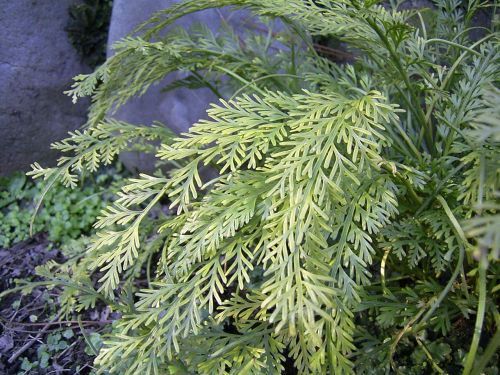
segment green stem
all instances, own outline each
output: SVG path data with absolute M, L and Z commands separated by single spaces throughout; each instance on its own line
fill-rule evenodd
M 483 325 L 486 305 L 486 280 L 487 258 L 487 252 L 482 248 L 478 272 L 479 276 L 478 280 L 479 284 L 479 298 L 474 333 L 469 352 L 467 356 L 463 372 L 463 375 L 468 375 L 471 373 L 474 363 L 478 347 Z
M 484 353 L 480 359 L 478 363 L 474 368 L 472 374 L 477 375 L 482 374 L 484 369 L 498 349 L 500 345 L 500 328 L 497 328 L 496 333 L 490 341 Z
M 264 91 L 254 84 L 253 84 L 234 72 L 230 70 L 220 66 L 217 67 L 217 69 L 222 71 L 228 74 L 246 85 L 251 87 L 256 91 L 263 96 L 265 96 L 266 95 Z
M 412 141 L 408 136 L 406 131 L 402 128 L 399 122 L 395 121 L 394 123 L 400 135 L 409 147 L 409 149 L 405 149 L 403 144 L 400 143 L 399 148 L 401 152 L 405 152 L 409 157 L 412 152 L 416 156 L 419 162 L 422 162 L 422 156 Z M 400 94 L 407 106 L 411 110 L 406 111 L 408 115 L 407 126 L 411 126 L 410 116 L 412 112 L 411 108 L 413 107 L 410 101 L 404 93 L 402 89 L 396 86 L 396 88 Z M 370 57 L 376 64 L 381 70 L 386 65 L 384 60 L 384 62 L 380 62 L 377 56 L 373 54 L 369 54 Z M 387 129 L 391 134 L 395 141 L 397 136 L 389 126 Z M 363 95 L 365 94 L 363 91 Z
M 411 331 L 415 331 L 412 326 L 421 316 L 424 312 L 427 307 L 428 303 L 421 308 L 418 313 L 407 322 L 402 330 L 398 332 L 390 346 L 389 359 L 391 366 L 394 371 L 399 374 L 401 372 L 397 368 L 394 359 L 394 355 L 396 351 L 397 346 L 399 342 L 404 336 L 407 333 Z
M 470 53 L 474 54 L 479 57 L 483 56 L 478 52 L 477 52 L 470 48 L 454 42 L 442 39 L 436 38 L 432 39 L 430 39 L 426 41 L 426 45 L 427 44 L 434 42 L 437 42 L 450 45 L 466 51 Z
M 439 90 L 443 91 L 447 90 L 449 82 L 450 83 L 455 71 L 470 52 L 477 54 L 473 49 L 488 39 L 495 34 L 490 34 L 474 43 L 470 48 L 465 48 L 465 50 L 456 60 L 449 70 L 439 89 Z M 425 116 L 426 121 L 429 122 L 433 111 L 436 104 L 440 96 L 436 96 L 431 102 L 428 107 L 427 112 Z M 443 151 L 446 155 L 449 151 L 450 144 L 452 137 L 451 133 L 448 137 L 445 148 L 444 147 Z M 443 41 L 440 39 L 432 39 L 425 42 L 428 43 L 431 41 Z M 454 131 L 453 127 L 451 131 Z M 459 45 L 455 45 L 458 47 Z
M 260 77 L 255 79 L 241 87 L 233 94 L 229 100 L 231 100 L 235 98 L 238 94 L 248 87 L 253 85 L 257 82 L 266 79 L 276 77 L 280 77 L 301 78 L 300 76 L 292 74 L 283 74 L 277 73 L 275 74 L 271 74 L 263 76 Z
M 146 269 L 146 275 L 149 289 L 150 287 L 151 289 L 151 265 L 153 254 L 152 252 L 148 257 Z
M 197 78 L 201 81 L 219 98 L 223 98 L 222 94 L 219 92 L 217 88 L 213 85 L 206 79 L 197 72 L 195 71 L 190 72 Z
M 427 348 L 420 339 L 416 338 L 417 343 L 422 349 L 426 355 L 433 368 L 440 374 L 444 374 L 445 373 L 434 360 L 431 354 Z
M 78 290 L 84 294 L 88 294 L 92 295 L 106 304 L 120 311 L 119 305 L 112 300 L 99 293 L 92 289 L 73 283 L 68 282 L 64 280 L 58 279 L 50 279 L 46 281 L 28 282 L 24 285 L 18 286 L 4 291 L 0 293 L 0 300 L 9 294 L 17 292 L 23 292 L 27 290 L 31 290 L 36 287 L 45 286 L 43 287 L 62 286 Z
M 426 199 L 416 212 L 414 217 L 418 217 L 434 200 L 439 193 L 443 186 L 456 174 L 464 167 L 465 167 L 465 164 L 460 164 L 459 166 L 455 168 L 444 178 L 440 180 L 432 194 L 427 198 Z
M 421 107 L 417 96 L 414 90 L 406 71 L 401 64 L 399 57 L 391 44 L 380 28 L 373 20 L 367 19 L 367 22 L 379 37 L 382 42 L 385 46 L 390 55 L 397 70 L 401 76 L 413 101 L 413 105 L 411 105 L 409 109 L 415 112 L 415 114 L 422 128 L 426 129 L 425 134 L 426 142 L 430 153 L 434 155 L 436 151 L 433 138 L 433 133 L 429 123 L 425 120 L 425 115 Z
M 384 295 L 385 294 L 390 295 L 392 294 L 386 285 L 386 279 L 385 275 L 386 263 L 390 252 L 390 248 L 387 248 L 384 253 L 381 263 L 380 273 L 381 275 L 381 283 Z
M 417 195 L 410 183 L 410 182 L 403 177 L 401 177 L 401 180 L 407 189 L 410 194 L 410 195 L 414 201 L 418 204 L 421 204 L 422 202 L 422 198 Z
M 410 182 L 398 173 L 396 171 L 396 176 L 399 181 L 404 184 L 413 201 L 418 204 L 422 204 L 423 199 L 419 196 L 417 194 L 411 185 Z M 381 167 L 387 171 L 393 174 L 394 174 L 394 171 L 387 165 L 382 163 Z
M 459 258 L 457 264 L 451 277 L 443 290 L 438 297 L 434 302 L 431 307 L 423 317 L 416 327 L 415 326 L 414 332 L 418 332 L 424 325 L 427 320 L 429 320 L 435 311 L 440 305 L 451 289 L 460 272 L 463 263 L 465 251 L 464 247 L 460 243 L 460 247 Z
M 409 146 L 411 150 L 417 158 L 420 163 L 424 162 L 422 156 L 407 134 L 398 122 L 396 122 L 396 126 L 401 136 L 408 145 Z M 411 111 L 409 111 L 408 114 L 407 125 L 410 126 L 411 116 Z M 403 98 L 407 98 L 404 96 L 403 94 Z
M 77 319 L 78 325 L 86 343 L 91 350 L 94 355 L 96 356 L 99 354 L 99 350 L 95 347 L 89 337 L 86 333 L 82 323 L 81 317 L 79 314 Z
M 459 258 L 457 264 L 451 277 L 443 290 L 427 312 L 415 328 L 414 331 L 417 332 L 421 329 L 427 320 L 429 320 L 434 312 L 439 306 L 451 289 L 453 285 L 461 270 L 464 258 L 465 251 L 464 244 L 459 243 Z M 457 220 L 453 214 L 447 203 L 443 197 L 440 194 L 437 198 L 443 207 L 446 213 L 458 236 L 466 244 L 466 240 L 463 231 L 459 225 Z

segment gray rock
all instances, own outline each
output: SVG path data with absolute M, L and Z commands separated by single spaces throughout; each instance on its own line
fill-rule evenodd
M 80 61 L 76 52 L 70 43 L 64 29 L 68 18 L 68 7 L 74 0 L 45 1 L 39 0 L 0 0 L 0 24 L 2 28 L 2 35 L 0 39 L 0 174 L 5 175 L 17 170 L 28 170 L 31 162 L 38 161 L 43 165 L 53 164 L 57 155 L 50 148 L 50 143 L 65 137 L 68 131 L 76 129 L 85 122 L 86 103 L 72 104 L 70 98 L 62 93 L 69 88 L 73 76 L 89 70 Z

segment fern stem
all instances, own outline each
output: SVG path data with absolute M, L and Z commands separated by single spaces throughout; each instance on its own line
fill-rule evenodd
M 497 328 L 496 333 L 490 341 L 478 363 L 473 370 L 471 374 L 477 375 L 482 374 L 484 369 L 498 349 L 500 345 L 500 328 Z
M 398 173 L 396 173 L 396 176 L 399 181 L 405 186 L 412 200 L 417 204 L 422 204 L 423 199 L 419 196 L 418 195 L 413 188 L 408 180 L 407 180 L 402 176 Z M 382 164 L 382 168 L 391 173 L 394 173 L 392 169 L 387 165 L 386 164 Z
M 417 314 L 405 324 L 404 328 L 396 335 L 393 342 L 390 347 L 390 351 L 389 360 L 391 366 L 396 373 L 400 373 L 397 368 L 394 359 L 394 355 L 399 341 L 403 338 L 406 333 L 411 331 L 415 331 L 412 326 L 422 315 L 427 307 L 428 303 L 424 306 L 423 306 Z
M 196 71 L 192 71 L 192 74 L 204 83 L 217 97 L 218 98 L 223 98 L 222 94 L 219 92 L 217 88 L 213 85 L 206 79 L 197 72 Z
M 482 56 L 481 54 L 468 47 L 466 47 L 460 44 L 450 41 L 442 39 L 436 38 L 432 39 L 430 39 L 426 41 L 426 44 L 434 42 L 439 42 L 441 43 L 450 45 L 466 51 L 480 57 Z
M 478 272 L 479 276 L 478 280 L 479 286 L 479 298 L 474 333 L 469 352 L 466 358 L 463 375 L 468 375 L 471 373 L 479 344 L 479 342 L 481 335 L 484 319 L 486 304 L 486 280 L 487 258 L 487 254 L 485 250 L 481 248 L 481 257 L 479 261 L 479 267 Z
M 397 127 L 401 135 L 415 155 L 420 163 L 422 163 L 423 159 L 421 154 L 416 147 L 410 138 L 404 130 L 405 129 L 402 129 L 400 124 L 397 124 Z M 408 112 L 408 118 L 410 118 L 412 112 Z
M 94 355 L 96 356 L 100 353 L 99 352 L 92 342 L 89 337 L 86 333 L 82 323 L 81 315 L 78 315 L 77 321 L 79 328 L 86 343 L 89 347 Z
M 443 374 L 445 373 L 443 369 L 436 363 L 431 354 L 427 348 L 421 341 L 419 338 L 416 338 L 416 340 L 417 344 L 421 347 L 428 359 L 432 366 L 439 374 Z
M 461 270 L 464 258 L 465 253 L 465 249 L 463 244 L 459 242 L 459 258 L 457 264 L 451 277 L 443 290 L 427 312 L 415 328 L 414 331 L 417 332 L 422 328 L 426 321 L 430 319 L 432 315 L 439 306 L 451 289 L 453 285 Z M 455 217 L 452 212 L 444 198 L 440 194 L 437 198 L 443 207 L 458 236 L 462 239 L 465 244 L 466 242 L 465 236 Z
M 45 281 L 29 282 L 25 285 L 18 286 L 4 291 L 0 293 L 0 300 L 7 295 L 18 292 L 22 292 L 26 290 L 30 290 L 36 287 L 41 287 L 64 286 L 70 288 L 79 290 L 82 294 L 86 294 L 91 295 L 119 311 L 121 310 L 119 305 L 112 300 L 90 288 L 87 288 L 81 285 L 77 284 L 73 284 L 63 280 L 59 279 L 51 279 Z
M 432 194 L 427 198 L 426 199 L 418 209 L 415 214 L 416 218 L 417 217 L 429 206 L 439 193 L 443 186 L 456 174 L 464 167 L 465 167 L 465 164 L 460 164 L 460 165 L 452 170 L 445 178 L 441 179 L 440 180 Z
M 386 263 L 390 252 L 390 248 L 389 248 L 385 250 L 381 263 L 380 273 L 381 275 L 381 284 L 383 291 L 384 294 L 390 295 L 392 294 L 386 285 L 386 273 L 385 275 Z
M 241 87 L 233 94 L 229 100 L 231 100 L 235 98 L 241 92 L 248 87 L 254 84 L 259 81 L 264 80 L 269 78 L 278 77 L 301 78 L 303 78 L 299 76 L 294 74 L 285 74 L 278 73 L 274 74 L 271 74 L 263 76 L 262 76 L 251 81 Z
M 154 253 L 149 254 L 146 267 L 146 275 L 147 279 L 148 287 L 151 288 L 151 265 L 153 254 Z
M 461 269 L 461 266 L 463 263 L 465 251 L 464 247 L 460 243 L 459 248 L 460 248 L 459 257 L 457 264 L 451 277 L 443 290 L 427 312 L 415 328 L 414 331 L 417 332 L 422 328 L 426 321 L 430 319 L 432 315 L 439 306 L 451 289 Z
M 414 91 L 408 75 L 402 65 L 396 52 L 391 44 L 378 25 L 372 19 L 367 19 L 366 21 L 379 37 L 389 53 L 397 70 L 403 79 L 413 101 L 413 105 L 410 106 L 410 110 L 414 111 L 418 121 L 423 129 L 425 129 L 425 133 L 426 143 L 430 153 L 434 156 L 436 151 L 433 136 L 432 129 L 425 119 L 425 115 L 421 107 L 417 96 Z
M 460 65 L 465 57 L 470 53 L 469 49 L 470 50 L 475 53 L 473 49 L 494 35 L 495 34 L 491 34 L 484 37 L 473 44 L 462 53 L 456 60 L 450 68 L 448 72 L 439 89 L 443 91 L 447 89 L 453 75 L 455 71 Z M 433 111 L 439 97 L 434 97 L 428 107 L 427 112 L 425 116 L 426 121 L 429 122 Z M 443 153 L 446 155 L 449 151 L 450 144 L 452 137 L 450 133 L 447 139 L 445 148 L 443 149 Z M 431 39 L 426 42 L 428 43 L 432 39 Z M 452 131 L 455 130 L 452 126 Z
M 220 66 L 217 66 L 216 68 L 228 74 L 246 85 L 251 87 L 260 94 L 264 96 L 265 92 L 259 88 L 254 84 L 253 84 L 234 72 L 230 70 Z

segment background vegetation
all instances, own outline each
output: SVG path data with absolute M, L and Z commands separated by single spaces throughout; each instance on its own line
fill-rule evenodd
M 108 31 L 111 17 L 113 0 L 85 0 L 71 6 L 69 10 L 70 17 L 70 21 L 67 26 L 66 31 L 71 42 L 80 55 L 82 59 L 89 67 L 94 68 L 103 63 L 106 58 Z

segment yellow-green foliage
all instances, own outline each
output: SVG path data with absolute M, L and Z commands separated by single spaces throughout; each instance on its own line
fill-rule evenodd
M 499 169 L 499 46 L 494 24 L 479 41 L 469 41 L 468 28 L 479 3 L 439 0 L 435 9 L 401 11 L 369 1 L 287 0 L 190 0 L 158 13 L 134 35 L 115 44 L 116 54 L 90 75 L 79 76 L 69 94 L 75 99 L 91 95 L 93 102 L 87 127 L 54 146 L 65 153 L 57 167 L 45 169 L 35 164 L 32 174 L 73 187 L 82 171 L 93 171 L 130 147 L 153 152 L 169 173 L 143 174 L 126 182 L 114 202 L 97 218 L 95 239 L 81 261 L 58 270 L 49 264 L 41 273 L 70 288 L 64 299 L 67 309 L 90 307 L 99 298 L 123 313 L 96 359 L 97 368 L 119 374 L 281 374 L 287 357 L 300 374 L 387 373 L 465 372 L 486 367 L 499 343 L 498 312 L 494 302 L 497 291 L 499 238 L 498 195 Z M 178 69 L 191 75 L 175 85 L 206 85 L 223 97 L 208 110 L 208 119 L 199 121 L 185 134 L 176 136 L 160 125 L 149 127 L 128 124 L 112 119 L 115 109 Z M 245 8 L 263 17 L 280 17 L 286 27 L 276 34 L 251 32 L 242 37 L 227 28 L 215 35 L 203 27 L 160 33 L 173 22 L 189 12 L 226 5 Z M 311 40 L 313 35 L 339 39 L 359 56 L 353 65 L 337 66 L 316 53 Z M 100 273 L 98 285 L 91 284 L 87 270 Z M 147 273 L 147 286 L 139 282 L 143 268 Z M 464 333 L 453 328 L 465 321 Z M 159 209 L 168 203 L 170 212 Z

